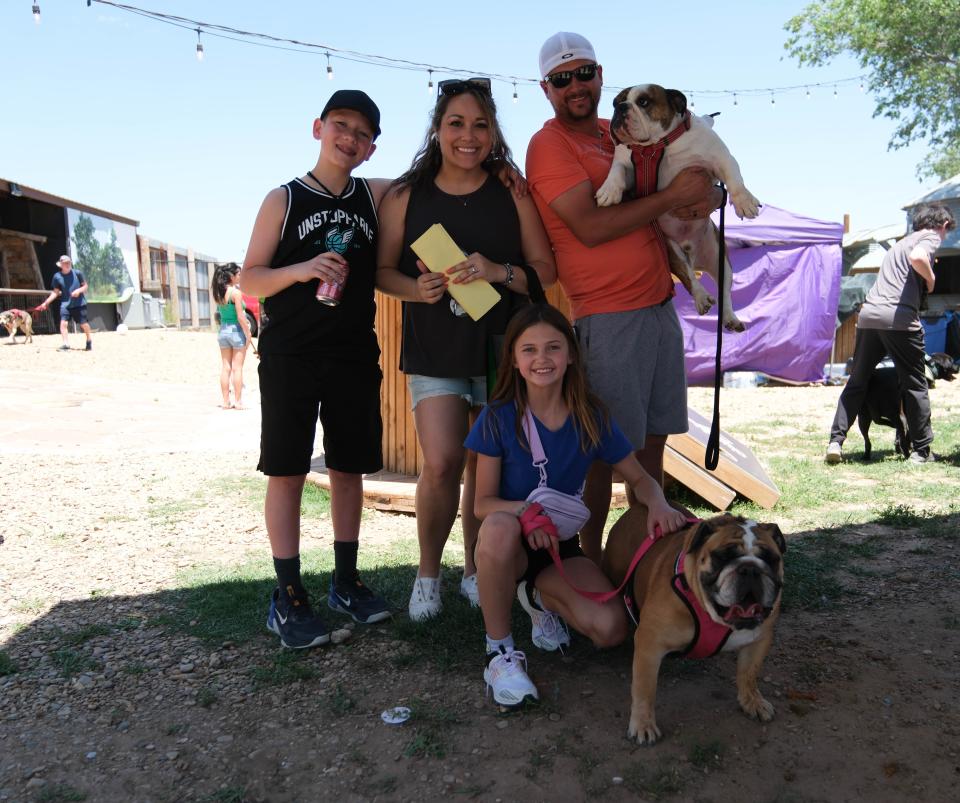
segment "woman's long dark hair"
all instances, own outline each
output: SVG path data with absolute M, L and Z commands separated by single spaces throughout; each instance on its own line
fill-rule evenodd
M 211 281 L 211 291 L 216 304 L 221 305 L 225 303 L 226 291 L 233 276 L 237 275 L 240 271 L 240 266 L 232 262 L 230 263 L 216 264 Z
M 539 323 L 547 324 L 560 332 L 567 342 L 571 361 L 564 374 L 562 392 L 584 451 L 600 444 L 601 427 L 608 428 L 610 419 L 605 404 L 589 389 L 579 345 L 571 324 L 561 312 L 548 304 L 531 304 L 521 308 L 511 319 L 506 330 L 496 381 L 489 403 L 494 406 L 515 402 L 517 408 L 516 431 L 519 443 L 529 450 L 522 428 L 522 420 L 528 405 L 526 382 L 514 366 L 514 349 L 517 341 L 526 330 Z M 489 423 L 493 416 L 488 416 Z
M 489 121 L 492 133 L 492 148 L 482 166 L 490 172 L 506 164 L 521 172 L 513 161 L 511 152 L 505 141 L 497 116 L 496 105 L 491 94 L 483 89 L 471 86 L 456 94 L 439 96 L 431 116 L 429 127 L 424 141 L 414 158 L 410 168 L 393 182 L 392 186 L 399 188 L 420 188 L 431 183 L 439 171 L 442 163 L 442 156 L 438 138 L 438 134 L 442 120 L 452 99 L 468 94 L 474 98 Z

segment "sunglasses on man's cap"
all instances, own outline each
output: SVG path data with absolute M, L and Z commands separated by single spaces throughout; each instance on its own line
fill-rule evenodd
M 491 95 L 491 82 L 489 78 L 479 77 L 474 77 L 466 79 L 451 79 L 443 80 L 438 82 L 438 97 L 442 95 L 451 96 L 459 94 L 472 88 L 488 95 Z
M 550 83 L 554 88 L 561 89 L 569 85 L 575 77 L 579 83 L 586 83 L 594 79 L 598 68 L 598 64 L 585 64 L 571 71 L 561 71 L 548 75 L 544 80 Z

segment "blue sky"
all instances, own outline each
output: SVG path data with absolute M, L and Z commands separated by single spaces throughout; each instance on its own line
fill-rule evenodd
M 309 170 L 318 155 L 310 127 L 330 93 L 338 88 L 364 88 L 381 107 L 383 131 L 376 154 L 357 174 L 392 177 L 404 171 L 422 140 L 433 101 L 426 72 L 395 70 L 333 58 L 334 80 L 326 80 L 326 57 L 248 45 L 204 34 L 205 60 L 195 60 L 196 33 L 85 0 L 39 0 L 43 20 L 36 26 L 27 0 L 5 0 L 0 6 L 0 46 L 7 74 L 4 87 L 6 118 L 0 129 L 0 176 L 140 221 L 140 233 L 224 259 L 242 260 L 255 215 L 267 190 Z M 932 184 L 918 182 L 914 167 L 926 155 L 923 146 L 888 152 L 892 122 L 872 118 L 873 100 L 854 83 L 831 84 L 860 74 L 857 63 L 844 58 L 823 69 L 799 68 L 783 49 L 785 21 L 805 6 L 803 2 L 588 3 L 559 0 L 505 4 L 404 3 L 371 1 L 366 3 L 132 0 L 139 7 L 237 28 L 418 62 L 535 78 L 540 43 L 557 30 L 580 31 L 592 41 L 610 87 L 652 82 L 692 92 L 696 113 L 721 112 L 715 127 L 738 160 L 747 185 L 760 200 L 807 216 L 838 221 L 849 212 L 853 230 L 903 221 L 902 207 Z M 497 83 L 494 90 L 507 140 L 522 167 L 528 139 L 552 114 L 538 86 L 519 84 L 516 105 L 511 84 Z M 761 89 L 823 83 L 807 98 L 804 89 L 770 94 L 709 97 L 705 91 Z M 601 111 L 609 112 L 613 91 L 604 93 Z M 434 81 L 451 76 L 438 70 Z

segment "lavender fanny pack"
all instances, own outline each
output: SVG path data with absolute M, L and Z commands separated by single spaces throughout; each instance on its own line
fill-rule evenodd
M 590 518 L 590 512 L 582 500 L 583 485 L 577 495 L 567 494 L 548 487 L 546 467 L 548 460 L 545 454 L 530 408 L 526 408 L 522 425 L 533 455 L 533 466 L 538 469 L 540 476 L 539 485 L 527 496 L 527 501 L 540 503 L 546 514 L 556 526 L 560 540 L 567 540 L 576 536 Z

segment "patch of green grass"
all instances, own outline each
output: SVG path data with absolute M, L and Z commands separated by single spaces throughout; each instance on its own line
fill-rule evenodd
M 718 769 L 722 767 L 723 761 L 724 749 L 723 745 L 720 741 L 714 740 L 709 742 L 703 743 L 698 742 L 690 746 L 688 753 L 688 758 L 691 764 L 701 770 Z
M 943 616 L 942 623 L 944 628 L 954 630 L 960 629 L 960 617 L 953 614 Z M 0 674 L 2 674 L 1 670 Z
M 231 787 L 224 787 L 208 795 L 201 799 L 202 803 L 243 803 L 247 800 L 246 789 L 242 786 L 233 786 Z
M 932 514 L 923 510 L 917 511 L 910 505 L 889 503 L 876 515 L 875 522 L 900 529 L 911 529 L 916 528 L 925 522 Z
M 328 518 L 330 514 L 330 496 L 328 491 L 310 482 L 306 482 L 304 487 L 301 502 L 301 515 L 305 518 Z
M 208 687 L 203 687 L 198 690 L 196 697 L 196 701 L 198 705 L 204 708 L 209 708 L 218 700 L 218 696 L 212 688 Z
M 0 677 L 16 674 L 19 670 L 17 665 L 10 657 L 6 651 L 0 650 Z
M 528 779 L 536 779 L 539 775 L 541 771 L 549 771 L 553 767 L 555 760 L 555 754 L 551 753 L 546 745 L 535 745 L 527 750 L 528 757 L 527 766 L 522 772 Z
M 405 747 L 404 754 L 409 757 L 445 758 L 448 750 L 448 736 L 451 728 L 461 722 L 455 711 L 414 699 L 411 704 L 411 716 L 409 722 L 414 725 L 414 735 Z
M 782 602 L 784 609 L 797 608 L 807 610 L 827 610 L 837 604 L 843 592 L 842 586 L 835 576 L 837 566 L 833 557 L 837 549 L 835 540 L 824 534 L 807 536 L 791 541 L 784 562 L 784 586 Z
M 82 801 L 87 799 L 88 794 L 65 783 L 62 783 L 42 788 L 37 795 L 36 800 L 43 803 L 58 803 L 70 801 Z
M 414 736 L 407 744 L 404 750 L 404 755 L 410 758 L 434 758 L 441 759 L 445 757 L 448 749 L 445 738 L 443 733 L 437 729 L 425 726 L 417 729 Z
M 138 662 L 132 662 L 125 664 L 122 668 L 123 672 L 134 676 L 138 676 L 143 674 L 147 671 L 147 667 L 143 664 Z
M 60 641 L 65 645 L 72 647 L 76 647 L 81 645 L 94 638 L 112 634 L 112 628 L 101 624 L 92 624 L 83 627 L 79 630 L 64 634 L 60 637 Z
M 95 660 L 88 656 L 66 647 L 54 651 L 52 656 L 54 665 L 58 667 L 63 675 L 68 678 L 86 671 L 92 671 L 98 669 L 99 665 Z
M 663 800 L 681 792 L 683 788 L 683 780 L 679 767 L 662 763 L 654 767 L 648 767 L 642 764 L 632 764 L 624 775 L 624 785 L 636 794 L 652 800 Z
M 36 596 L 26 597 L 19 600 L 13 605 L 13 610 L 18 613 L 31 615 L 38 614 L 44 610 L 48 604 L 48 597 L 37 595 Z
M 337 684 L 336 688 L 326 697 L 326 707 L 333 717 L 338 718 L 342 717 L 352 712 L 356 707 L 356 701 L 346 692 L 341 684 Z
M 310 656 L 303 651 L 282 650 L 275 653 L 271 658 L 268 664 L 252 667 L 251 674 L 255 687 L 260 688 L 267 686 L 281 686 L 315 677 L 316 671 L 309 661 Z

